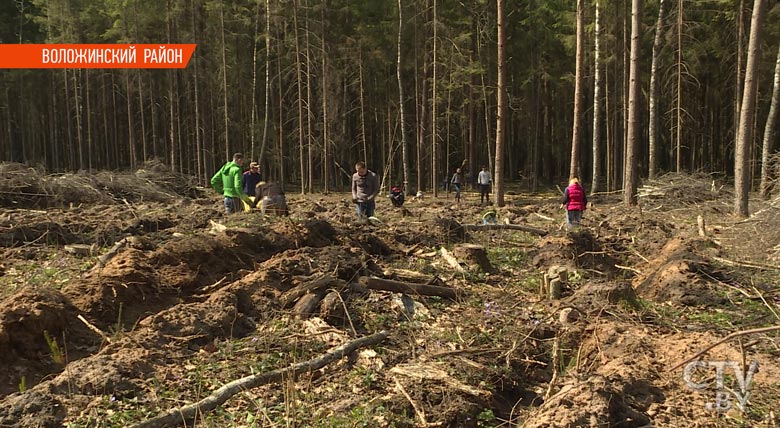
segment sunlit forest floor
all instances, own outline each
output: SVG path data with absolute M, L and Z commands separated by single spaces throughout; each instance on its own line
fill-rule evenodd
M 225 217 L 219 196 L 156 164 L 133 174 L 98 173 L 41 177 L 23 166 L 0 167 L 0 427 L 89 427 L 162 426 L 155 416 L 204 400 L 228 382 L 319 359 L 333 348 L 386 330 L 388 337 L 314 369 L 279 376 L 223 396 L 225 403 L 178 419 L 174 426 L 216 427 L 777 427 L 780 396 L 780 331 L 770 329 L 780 325 L 780 200 L 751 200 L 751 218 L 734 217 L 731 187 L 705 176 L 666 175 L 641 187 L 639 207 L 624 208 L 617 193 L 592 196 L 581 227 L 567 232 L 557 194 L 510 191 L 493 227 L 479 228 L 486 209 L 472 190 L 457 204 L 451 194 L 427 195 L 395 209 L 385 197 L 378 201 L 375 221 L 357 225 L 349 194 L 288 195 L 290 217 L 265 216 L 258 210 Z

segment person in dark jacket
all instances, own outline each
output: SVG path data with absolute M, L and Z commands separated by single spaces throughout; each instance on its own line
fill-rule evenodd
M 245 194 L 251 196 L 255 196 L 256 192 L 255 188 L 261 180 L 261 176 L 259 170 L 259 164 L 256 162 L 251 162 L 249 170 L 243 173 L 243 190 Z
M 390 193 L 390 198 L 391 202 L 394 207 L 401 207 L 405 200 L 405 196 L 403 191 L 400 186 L 392 186 Z
M 463 180 L 461 168 L 456 168 L 456 169 L 450 181 L 450 182 L 455 190 L 455 199 L 458 204 L 461 200 L 461 188 Z
M 573 226 L 579 226 L 582 218 L 582 213 L 586 210 L 587 202 L 586 194 L 577 177 L 576 176 L 569 179 L 569 186 L 565 189 L 561 206 L 567 210 L 567 229 Z

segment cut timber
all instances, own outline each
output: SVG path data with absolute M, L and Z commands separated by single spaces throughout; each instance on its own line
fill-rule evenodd
M 405 280 L 424 281 L 428 283 L 435 281 L 436 277 L 424 274 L 414 271 L 406 269 L 394 268 L 387 268 L 383 271 L 383 275 L 387 277 L 394 277 Z
M 67 252 L 79 256 L 89 256 L 94 255 L 97 251 L 97 245 L 95 244 L 90 245 L 84 244 L 68 244 L 62 248 Z
M 219 407 L 235 395 L 253 388 L 263 385 L 296 379 L 300 374 L 313 372 L 356 351 L 360 348 L 375 345 L 386 339 L 390 335 L 386 330 L 381 332 L 346 343 L 314 359 L 292 365 L 285 368 L 259 374 L 251 375 L 235 380 L 226 384 L 213 392 L 207 397 L 197 402 L 178 408 L 168 410 L 155 417 L 131 426 L 131 428 L 150 428 L 173 427 L 182 425 L 191 426 L 197 417 L 201 417 L 206 413 Z
M 486 250 L 483 246 L 472 244 L 462 244 L 456 246 L 453 250 L 453 254 L 459 261 L 463 261 L 468 265 L 470 269 L 491 273 L 496 271 L 491 264 L 487 256 Z
M 409 294 L 414 294 L 430 296 L 437 296 L 455 300 L 462 294 L 462 291 L 451 288 L 421 284 L 402 282 L 378 278 L 362 276 L 358 281 L 360 285 L 368 289 L 395 292 Z
M 312 316 L 315 312 L 322 298 L 318 293 L 308 293 L 299 299 L 293 308 L 293 313 L 297 315 L 302 319 L 306 319 Z
M 311 281 L 297 286 L 285 292 L 281 299 L 284 307 L 289 307 L 305 294 L 317 292 L 329 288 L 343 289 L 346 285 L 344 281 L 333 277 L 331 274 L 324 274 Z
M 446 248 L 442 247 L 441 252 L 442 258 L 457 272 L 461 273 L 465 272 L 465 270 L 458 261 Z
M 547 230 L 528 226 L 513 224 L 494 224 L 472 225 L 462 225 L 462 228 L 467 231 L 499 230 L 519 230 L 534 234 L 540 236 L 544 236 L 548 234 Z

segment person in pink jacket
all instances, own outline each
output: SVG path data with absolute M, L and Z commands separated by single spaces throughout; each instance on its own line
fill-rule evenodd
M 565 207 L 567 211 L 567 229 L 573 226 L 579 226 L 582 218 L 582 213 L 586 210 L 587 202 L 586 194 L 577 177 L 576 176 L 569 179 L 569 185 L 565 190 L 563 196 L 562 207 Z

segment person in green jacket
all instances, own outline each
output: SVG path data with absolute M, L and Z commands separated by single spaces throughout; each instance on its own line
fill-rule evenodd
M 246 197 L 243 192 L 243 175 L 242 166 L 244 162 L 244 157 L 242 153 L 235 153 L 232 160 L 223 165 L 221 169 L 211 178 L 210 183 L 213 188 L 218 192 L 224 194 L 224 204 L 227 214 L 235 213 L 243 211 L 242 203 L 242 199 Z

